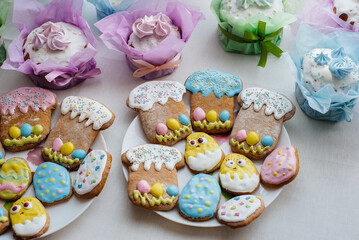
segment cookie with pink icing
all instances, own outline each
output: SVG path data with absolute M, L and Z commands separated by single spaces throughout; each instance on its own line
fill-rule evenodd
M 24 88 L 19 88 L 5 94 L 0 99 L 0 110 L 1 114 L 0 125 L 0 140 L 5 149 L 15 152 L 33 148 L 42 142 L 50 132 L 52 111 L 57 107 L 57 98 L 55 94 L 47 90 L 36 87 L 22 87 Z
M 263 163 L 260 173 L 262 183 L 266 185 L 273 186 L 280 186 L 285 185 L 289 183 L 294 180 L 298 173 L 300 168 L 299 164 L 299 160 L 297 148 L 293 146 L 289 145 L 284 145 L 275 149 L 270 155 L 266 157 L 265 161 Z
M 186 91 L 185 87 L 180 83 L 176 81 L 151 81 L 140 85 L 131 91 L 127 103 L 128 107 L 134 110 L 139 114 L 139 118 L 146 136 L 151 143 L 171 146 L 181 140 L 186 138 L 192 131 L 190 119 L 185 105 L 182 99 L 183 95 Z

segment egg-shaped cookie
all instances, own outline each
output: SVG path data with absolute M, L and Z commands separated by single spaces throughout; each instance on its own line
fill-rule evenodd
M 299 171 L 299 160 L 298 153 L 297 149 L 293 146 L 289 145 L 284 145 L 275 149 L 270 155 L 266 157 L 265 161 L 263 163 L 260 173 L 262 183 L 269 186 L 282 186 L 287 184 L 294 180 L 297 175 Z
M 187 141 L 185 155 L 186 162 L 191 171 L 195 173 L 209 173 L 214 171 L 219 168 L 220 165 L 225 156 L 224 152 L 223 152 L 218 144 L 212 137 L 205 133 L 201 132 L 195 132 L 187 137 Z
M 58 164 L 50 162 L 44 162 L 38 166 L 34 175 L 34 188 L 36 197 L 46 206 L 52 205 L 61 202 L 67 201 L 72 195 L 72 189 L 71 178 L 69 173 L 66 168 Z
M 11 158 L 4 163 L 1 168 L 0 173 L 0 198 L 6 200 L 17 200 L 25 193 L 32 181 L 32 176 L 31 171 L 28 164 L 26 160 L 22 158 Z
M 242 196 L 237 196 L 229 200 L 220 206 L 217 216 L 218 221 L 231 227 L 234 228 L 245 226 L 252 222 L 255 219 L 260 216 L 263 211 L 265 207 L 263 200 L 260 197 L 252 195 L 240 195 Z
M 235 195 L 250 193 L 253 193 L 259 186 L 260 181 L 259 174 L 256 168 L 250 160 L 243 155 L 234 153 L 226 156 L 221 165 L 219 177 L 220 177 L 220 183 L 223 189 L 228 192 Z
M 10 224 L 9 214 L 7 210 L 0 204 L 0 235 L 6 231 Z
M 182 191 L 179 198 L 179 212 L 182 216 L 188 220 L 193 221 L 205 221 L 211 219 L 217 212 L 221 194 L 221 190 L 217 181 L 213 176 L 206 174 L 198 174 L 193 176 L 185 186 Z
M 25 239 L 35 238 L 40 236 L 44 234 L 48 230 L 50 223 L 50 218 L 45 209 L 38 199 L 30 197 L 26 197 L 18 200 L 14 202 L 10 210 L 10 216 L 12 227 L 14 233 L 18 238 Z

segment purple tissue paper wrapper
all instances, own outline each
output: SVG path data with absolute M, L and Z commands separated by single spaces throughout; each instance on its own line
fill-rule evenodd
M 153 65 L 158 66 L 164 64 L 175 57 L 179 53 L 183 50 L 195 27 L 200 20 L 204 19 L 204 15 L 200 12 L 199 8 L 178 2 L 170 2 L 163 0 L 152 1 L 144 0 L 139 0 L 127 11 L 123 12 L 119 12 L 109 16 L 95 23 L 95 26 L 103 33 L 100 37 L 108 48 L 116 51 L 123 52 L 126 56 L 127 63 L 132 70 L 138 69 L 128 61 L 127 57 L 143 60 Z M 182 38 L 180 39 L 173 36 L 167 37 L 154 48 L 147 51 L 136 50 L 127 44 L 129 36 L 132 32 L 132 26 L 136 19 L 146 16 L 155 15 L 160 12 L 162 12 L 172 20 L 173 24 L 180 28 Z M 146 75 L 142 78 L 148 80 L 161 77 L 171 73 L 176 69 L 166 69 L 153 72 Z
M 2 69 L 15 70 L 27 74 L 35 84 L 41 87 L 50 88 L 59 90 L 69 88 L 85 80 L 101 73 L 100 69 L 96 68 L 96 62 L 94 57 L 97 53 L 96 47 L 98 43 L 90 29 L 85 19 L 81 17 L 83 0 L 55 0 L 46 5 L 40 3 L 32 0 L 14 0 L 13 23 L 19 29 L 20 33 L 18 37 L 12 41 L 8 48 L 8 58 L 4 63 Z M 82 50 L 71 57 L 69 65 L 65 67 L 58 64 L 51 60 L 48 60 L 40 64 L 35 64 L 29 59 L 25 61 L 23 53 L 23 45 L 26 38 L 32 30 L 40 26 L 47 21 L 58 22 L 64 22 L 75 25 L 82 30 L 88 41 L 87 47 Z M 56 72 L 61 75 L 52 80 L 46 78 L 46 75 Z
M 298 21 L 292 25 L 292 30 L 294 34 L 298 31 L 299 26 L 302 21 L 308 24 L 312 27 L 323 33 L 330 33 L 336 31 L 355 31 L 355 32 L 359 31 L 359 27 L 355 27 L 349 23 L 344 21 L 337 16 L 334 12 L 333 7 L 334 9 L 334 0 L 308 0 L 305 5 L 302 11 L 298 15 Z

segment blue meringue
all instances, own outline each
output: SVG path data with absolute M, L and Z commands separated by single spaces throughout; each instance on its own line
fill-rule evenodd
M 336 58 L 331 61 L 329 65 L 329 69 L 333 76 L 334 76 L 339 79 L 342 79 L 353 71 L 353 67 L 345 60 L 341 58 Z
M 343 58 L 345 56 L 344 49 L 345 48 L 341 47 L 337 49 L 332 51 L 331 56 L 333 58 Z
M 314 59 L 317 64 L 322 66 L 328 64 L 329 60 L 330 62 L 330 58 L 326 53 L 325 55 L 322 51 L 318 56 L 314 58 Z

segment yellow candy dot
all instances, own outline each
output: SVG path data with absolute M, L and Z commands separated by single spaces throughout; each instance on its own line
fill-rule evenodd
M 174 130 L 179 130 L 180 128 L 180 123 L 175 119 L 173 118 L 171 118 L 167 120 L 167 125 L 169 129 Z
M 56 168 L 54 168 L 54 171 L 58 171 L 58 169 Z
M 32 133 L 35 135 L 40 135 L 44 130 L 44 128 L 40 125 L 39 124 L 32 127 Z
M 250 199 L 249 202 L 252 203 L 254 202 L 254 199 Z
M 210 191 L 210 194 L 213 194 L 214 192 L 215 191 Z
M 40 182 L 40 180 L 38 180 L 37 183 L 38 185 Z
M 196 203 L 197 203 L 197 200 L 193 201 Z
M 55 196 L 55 193 L 53 193 L 52 196 Z
M 257 199 L 261 200 L 261 197 L 257 196 Z
M 153 184 L 150 189 L 150 192 L 153 196 L 158 198 L 164 194 L 164 190 L 162 184 L 158 182 L 154 184 Z
M 60 149 L 61 154 L 65 156 L 68 156 L 69 155 L 74 151 L 74 147 L 73 143 L 69 142 L 66 142 L 68 143 L 63 144 Z
M 205 187 L 206 188 L 208 188 L 207 184 Z
M 278 165 L 281 166 L 282 165 L 282 161 L 281 163 L 280 161 Z
M 54 182 L 54 178 L 52 178 L 51 177 L 50 182 Z
M 17 126 L 12 126 L 11 128 L 10 126 L 9 133 L 10 137 L 14 139 L 15 139 L 21 136 L 21 133 L 20 128 L 16 127 Z
M 206 206 L 210 206 L 210 202 L 208 201 L 204 204 L 206 204 Z
M 206 118 L 208 122 L 213 122 L 217 121 L 217 119 L 218 115 L 216 111 L 212 110 L 211 110 L 206 114 Z
M 45 184 L 47 181 L 48 180 L 44 180 Z
M 252 131 L 247 135 L 246 140 L 247 144 L 252 146 L 258 143 L 259 141 L 259 137 L 257 133 L 253 131 Z
M 211 179 L 206 180 L 209 182 L 211 182 Z
M 45 174 L 42 174 L 42 176 L 45 176 Z
M 62 179 L 61 184 L 64 184 L 66 182 L 63 180 Z
M 191 197 L 188 195 L 186 195 L 185 198 L 188 199 Z
M 42 197 L 43 195 L 41 192 L 40 196 Z
M 200 188 L 200 184 L 197 184 L 196 187 L 199 188 Z
M 46 194 L 49 193 L 49 190 L 46 190 L 45 192 Z
M 285 176 L 287 174 L 284 173 L 281 175 Z
M 277 174 L 279 173 L 275 172 L 274 171 L 273 176 L 277 176 Z
M 287 169 L 290 171 L 292 171 L 292 168 Z
M 278 151 L 278 155 L 281 155 L 282 151 Z
M 42 165 L 42 168 L 46 168 L 46 165 Z
M 200 207 L 198 210 L 199 213 L 203 211 L 202 210 Z
M 236 209 L 236 206 L 233 206 L 229 209 L 233 210 Z
M 87 171 L 86 176 L 89 176 L 91 172 L 92 171 Z
M 268 165 L 271 165 L 271 162 L 268 162 Z

